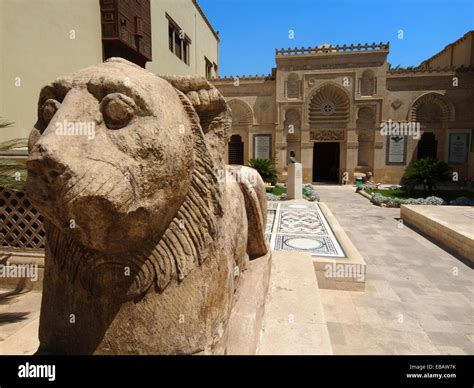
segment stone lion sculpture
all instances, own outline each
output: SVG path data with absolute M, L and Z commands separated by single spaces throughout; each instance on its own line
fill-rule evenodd
M 72 354 L 225 354 L 226 329 L 240 275 L 251 258 L 266 254 L 268 247 L 264 238 L 266 200 L 263 182 L 256 171 L 245 167 L 226 167 L 223 160 L 231 121 L 231 112 L 222 95 L 202 77 L 159 77 L 121 58 L 112 58 L 104 63 L 89 67 L 57 80 L 41 89 L 38 106 L 38 120 L 29 138 L 27 194 L 44 217 L 47 240 L 39 335 L 40 343 L 39 353 Z

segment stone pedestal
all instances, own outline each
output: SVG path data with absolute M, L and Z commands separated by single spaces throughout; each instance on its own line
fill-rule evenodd
M 288 199 L 302 199 L 302 188 L 303 190 L 302 181 L 302 163 L 292 163 L 288 165 L 287 195 Z

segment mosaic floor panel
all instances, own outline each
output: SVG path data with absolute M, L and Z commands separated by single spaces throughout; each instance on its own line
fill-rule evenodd
M 309 204 L 289 204 L 269 202 L 266 230 L 265 233 L 266 240 L 269 241 L 273 250 L 304 251 L 309 252 L 313 255 L 318 256 L 345 257 L 344 253 L 322 212 L 318 205 L 313 203 Z

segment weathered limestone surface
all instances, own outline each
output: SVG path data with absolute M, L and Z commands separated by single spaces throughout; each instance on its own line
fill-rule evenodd
M 159 77 L 126 61 L 114 58 L 55 81 L 41 90 L 38 107 L 38 120 L 31 134 L 29 148 L 27 194 L 46 219 L 47 242 L 43 294 L 40 318 L 40 352 L 72 354 L 184 354 L 225 352 L 227 325 L 240 275 L 247 265 L 249 258 L 265 255 L 268 249 L 264 239 L 266 211 L 265 189 L 260 177 L 254 170 L 246 168 L 227 170 L 223 160 L 232 114 L 220 93 L 202 77 Z
M 414 227 L 423 233 L 449 249 L 474 265 L 474 222 L 473 224 L 474 213 L 470 207 L 460 206 L 453 206 L 415 205 L 402 205 L 400 208 L 400 217 L 406 223 Z

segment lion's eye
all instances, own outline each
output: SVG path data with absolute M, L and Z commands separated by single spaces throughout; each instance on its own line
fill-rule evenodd
M 59 109 L 61 105 L 62 104 L 58 101 L 54 99 L 49 99 L 45 101 L 45 102 L 42 106 L 40 112 L 40 117 L 44 122 L 47 126 L 55 114 Z
M 101 103 L 101 110 L 107 127 L 111 129 L 117 129 L 122 128 L 128 124 L 134 116 L 137 109 L 135 102 L 129 97 L 120 93 L 112 93 L 106 96 L 105 96 Z

